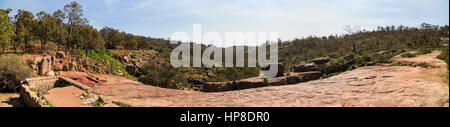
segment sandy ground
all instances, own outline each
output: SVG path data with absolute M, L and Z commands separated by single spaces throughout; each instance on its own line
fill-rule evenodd
M 21 96 L 17 93 L 0 93 L 0 107 L 23 107 L 23 105 L 21 104 L 19 96 Z
M 449 94 L 447 65 L 435 57 L 441 53 L 438 50 L 433 53 L 419 56 L 416 58 L 393 58 L 397 61 L 427 62 L 428 64 L 439 66 L 436 68 L 427 68 L 403 66 L 392 66 L 388 65 L 363 67 L 334 76 L 326 79 L 313 81 L 292 85 L 267 87 L 234 91 L 214 93 L 208 93 L 166 89 L 143 85 L 129 85 L 125 83 L 113 85 L 103 85 L 95 88 L 96 92 L 101 94 L 108 100 L 115 100 L 133 106 L 168 106 L 179 107 L 188 106 L 197 107 L 204 106 L 213 107 L 217 106 L 224 107 L 244 106 L 255 107 L 265 106 L 288 107 L 389 107 L 431 107 L 448 106 Z

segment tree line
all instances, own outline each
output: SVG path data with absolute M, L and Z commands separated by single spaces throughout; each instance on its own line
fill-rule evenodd
M 34 14 L 30 11 L 19 9 L 15 15 L 10 18 L 8 14 L 12 13 L 12 9 L 0 9 L 1 26 L 0 31 L 0 53 L 2 54 L 11 49 L 15 52 L 19 50 L 30 52 L 29 47 L 30 49 L 32 43 L 40 42 L 41 49 L 44 49 L 47 43 L 50 42 L 57 44 L 58 50 L 75 50 L 82 49 L 86 50 L 99 49 L 139 49 L 146 48 L 148 49 L 166 47 L 169 43 L 167 40 L 135 35 L 123 32 L 113 28 L 105 27 L 100 30 L 98 30 L 89 25 L 88 19 L 84 17 L 82 7 L 83 6 L 74 1 L 64 6 L 63 10 L 58 10 L 52 13 L 41 11 Z
M 426 23 L 422 23 L 420 27 L 394 26 L 379 27 L 373 31 L 362 30 L 358 27 L 345 27 L 345 29 L 348 33 L 340 35 L 334 35 L 319 37 L 311 36 L 290 41 L 279 41 L 279 46 L 280 48 L 279 53 L 280 61 L 295 64 L 306 62 L 318 57 L 330 56 L 334 58 L 350 54 L 363 55 L 371 54 L 379 52 L 401 50 L 410 50 L 425 49 L 442 48 L 444 44 L 448 44 L 449 32 L 449 26 L 447 25 L 443 26 L 433 25 Z

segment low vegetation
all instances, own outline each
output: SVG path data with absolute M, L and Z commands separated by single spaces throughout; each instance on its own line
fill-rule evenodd
M 431 52 L 431 50 L 425 49 L 423 50 L 421 50 L 417 52 L 413 53 L 405 53 L 400 56 L 410 58 L 415 57 L 419 55 L 432 53 Z
M 448 70 L 449 68 L 449 47 L 445 47 L 447 48 L 442 51 L 442 52 L 437 58 L 442 60 L 446 62 L 447 64 Z
M 17 89 L 18 85 L 20 85 L 20 82 L 26 78 L 32 77 L 34 76 L 31 69 L 26 65 L 20 61 L 18 57 L 14 55 L 7 55 L 5 56 L 0 56 L 0 88 L 4 89 L 7 88 L 13 90 L 13 91 Z
M 110 67 L 112 73 L 117 75 L 121 75 L 127 78 L 132 80 L 136 80 L 136 78 L 129 74 L 123 66 L 121 62 L 113 57 L 110 51 L 105 49 L 100 49 L 96 50 L 87 50 L 87 53 L 86 50 L 78 50 L 78 53 L 81 55 L 86 56 L 95 60 L 109 67 Z
M 185 75 L 179 72 L 177 68 L 173 68 L 169 63 L 161 63 L 159 64 L 154 62 L 150 62 L 145 64 L 142 71 L 142 75 L 139 77 L 139 81 L 146 84 L 157 86 L 165 88 L 178 88 L 182 85 L 186 86 L 188 84 Z

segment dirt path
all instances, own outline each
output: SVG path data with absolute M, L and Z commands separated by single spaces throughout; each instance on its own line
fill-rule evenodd
M 392 66 L 388 65 L 380 66 L 371 66 L 363 67 L 334 76 L 326 79 L 313 81 L 292 85 L 267 87 L 234 91 L 215 93 L 208 93 L 166 89 L 143 85 L 106 85 L 95 88 L 95 91 L 102 94 L 107 100 L 115 100 L 133 106 L 191 106 L 195 107 L 202 106 L 225 106 L 229 107 L 240 106 L 248 106 L 252 107 L 265 106 L 280 106 L 287 107 L 291 106 L 338 107 L 358 107 L 383 106 L 394 107 L 398 106 L 403 107 L 427 107 L 448 106 L 449 94 L 447 65 L 435 57 L 441 53 L 438 50 L 433 53 L 419 56 L 416 58 L 393 58 L 398 61 L 426 62 L 433 65 L 437 65 L 437 68 L 427 68 L 403 66 Z

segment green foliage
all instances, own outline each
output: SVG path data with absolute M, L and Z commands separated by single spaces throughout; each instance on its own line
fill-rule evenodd
M 33 13 L 30 12 L 25 10 L 18 10 L 18 13 L 14 16 L 16 20 L 14 23 L 15 27 L 15 32 L 16 36 L 15 41 L 15 46 L 14 44 L 15 49 L 17 49 L 21 47 L 26 51 L 28 49 L 25 49 L 29 46 L 30 40 L 31 42 L 34 36 L 33 33 L 33 27 L 35 27 L 36 23 Z
M 32 69 L 20 61 L 20 60 L 17 56 L 11 55 L 7 55 L 9 56 L 0 56 L 0 88 L 4 88 L 5 86 L 9 86 L 9 88 L 14 90 L 20 85 L 20 81 L 25 80 L 25 78 L 33 77 Z
M 68 4 L 64 6 L 64 11 L 67 15 L 68 21 L 67 19 L 68 29 L 69 35 L 72 35 L 73 32 L 76 31 L 78 25 L 84 25 L 89 22 L 88 21 L 87 19 L 82 17 L 83 15 L 83 11 L 82 6 L 75 1 L 73 1 Z
M 449 26 L 439 26 L 427 24 L 423 24 L 420 28 L 400 26 L 396 26 L 380 27 L 376 30 L 363 32 L 352 32 L 352 34 L 340 35 L 333 35 L 321 37 L 310 36 L 305 38 L 297 39 L 291 41 L 287 41 L 279 43 L 280 50 L 279 51 L 279 55 L 280 61 L 285 62 L 289 65 L 294 65 L 308 62 L 314 58 L 327 56 L 333 58 L 338 58 L 351 53 L 360 56 L 367 56 L 371 57 L 374 63 L 380 63 L 389 62 L 388 59 L 405 50 L 430 49 L 439 48 L 441 42 L 441 38 L 447 38 Z M 423 50 L 422 54 L 428 52 L 427 50 Z
M 92 106 L 97 107 L 102 107 L 104 103 L 103 99 L 101 98 L 99 98 L 96 102 L 92 103 Z
M 106 47 L 109 49 L 115 49 L 116 47 L 124 45 L 123 44 L 123 39 L 119 31 L 115 29 L 107 27 L 105 27 L 99 31 L 101 35 L 104 39 L 106 43 Z
M 76 33 L 83 37 L 83 42 L 80 48 L 87 50 L 90 50 L 103 49 L 105 43 L 99 32 L 94 28 L 90 26 L 84 26 L 80 28 L 80 30 Z
M 445 47 L 447 48 L 442 51 L 442 52 L 437 58 L 442 60 L 446 62 L 447 64 L 448 70 L 449 68 L 449 47 Z
M 431 53 L 431 50 L 425 49 L 419 51 L 418 52 L 412 53 L 406 53 L 401 55 L 402 57 L 413 58 L 411 57 L 416 57 L 418 55 L 427 54 Z
M 82 55 L 85 56 L 88 54 L 88 58 L 89 57 L 107 66 L 109 66 L 113 74 L 119 75 L 119 73 L 123 73 L 121 74 L 128 79 L 135 80 L 136 80 L 136 78 L 130 75 L 123 66 L 121 62 L 113 57 L 112 56 L 111 52 L 108 50 L 102 49 L 104 50 L 89 50 L 88 53 L 84 50 L 78 50 L 77 52 Z
M 0 10 L 0 54 L 2 54 L 8 49 L 11 44 L 11 41 L 14 35 L 12 24 L 10 22 L 9 17 L 8 15 L 9 11 L 1 9 Z
M 430 65 L 426 62 L 422 62 L 417 65 L 424 68 L 426 68 Z
M 139 78 L 139 81 L 143 83 L 155 86 L 157 86 L 165 88 L 174 88 L 174 89 L 178 88 L 177 84 L 183 84 L 183 85 L 187 84 L 186 78 L 185 78 L 183 73 L 179 72 L 177 68 L 173 68 L 169 63 L 163 63 L 159 64 L 151 62 L 144 64 L 143 71 L 142 69 L 142 74 Z

